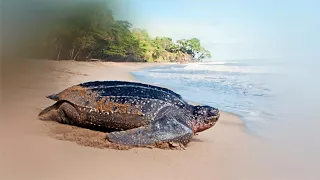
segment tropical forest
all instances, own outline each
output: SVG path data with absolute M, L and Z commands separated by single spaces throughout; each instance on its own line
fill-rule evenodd
M 42 38 L 37 38 L 36 49 L 38 50 L 36 54 L 37 58 L 42 58 L 56 60 L 85 60 L 96 59 L 104 61 L 117 61 L 140 62 L 198 62 L 211 57 L 211 53 L 202 46 L 198 38 L 182 39 L 174 41 L 169 37 L 151 37 L 145 29 L 133 28 L 131 22 L 120 20 L 116 20 L 113 15 L 112 10 L 107 5 L 99 3 L 91 3 L 68 6 L 61 6 L 58 10 L 65 13 L 56 13 L 55 19 L 48 24 L 46 33 L 38 36 Z

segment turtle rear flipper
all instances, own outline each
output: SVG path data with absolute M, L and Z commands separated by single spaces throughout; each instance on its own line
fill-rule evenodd
M 160 143 L 177 143 L 185 145 L 190 142 L 190 141 L 193 136 L 193 131 L 188 127 L 181 123 L 173 117 L 166 115 L 159 119 L 152 122 L 150 125 L 129 130 L 118 132 L 112 132 L 107 135 L 106 139 L 113 143 L 125 145 L 136 146 L 145 146 L 154 145 Z

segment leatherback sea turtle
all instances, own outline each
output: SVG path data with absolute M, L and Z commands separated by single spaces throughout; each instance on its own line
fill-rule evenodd
M 176 143 L 184 145 L 189 143 L 194 134 L 205 130 L 212 127 L 218 121 L 220 114 L 218 109 L 213 107 L 208 106 L 192 105 L 187 102 L 178 94 L 166 88 L 136 82 L 118 81 L 91 81 L 72 86 L 56 94 L 51 95 L 46 97 L 56 101 L 56 103 L 40 112 L 39 119 L 56 121 L 62 123 L 87 128 L 92 128 L 96 127 L 114 129 L 114 131 L 107 133 L 106 139 L 113 143 L 132 146 L 148 146 L 160 143 Z

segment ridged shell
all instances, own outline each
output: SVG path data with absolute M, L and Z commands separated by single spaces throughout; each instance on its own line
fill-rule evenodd
M 103 103 L 114 102 L 120 104 L 134 104 L 134 101 L 139 101 L 148 102 L 148 100 L 152 100 L 154 103 L 156 99 L 157 100 L 171 104 L 177 105 L 181 107 L 185 107 L 187 103 L 180 95 L 166 88 L 141 83 L 124 81 L 91 81 L 72 86 L 60 92 L 60 93 L 49 96 L 47 97 L 54 100 L 67 100 L 79 106 L 87 107 L 92 108 L 98 108 Z

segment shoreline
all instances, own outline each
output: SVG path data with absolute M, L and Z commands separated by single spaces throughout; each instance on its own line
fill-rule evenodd
M 241 116 L 235 113 L 222 110 L 219 109 L 223 114 L 227 114 L 235 117 L 236 119 L 237 117 L 237 124 L 241 125 L 243 129 L 244 132 L 250 135 L 255 136 L 257 136 L 253 134 L 249 134 L 245 129 L 245 121 L 241 119 Z M 151 68 L 158 66 L 164 66 L 174 64 L 178 65 L 178 63 L 150 63 L 150 66 L 144 67 L 139 68 L 135 70 L 141 70 Z M 134 81 L 141 82 L 133 75 L 133 71 L 130 71 L 131 76 Z M 190 101 L 187 102 L 194 105 L 196 104 L 199 105 L 205 105 L 198 102 Z M 170 88 L 170 87 L 160 86 L 163 87 L 171 89 Z M 155 85 L 158 86 L 160 85 Z M 145 83 L 144 81 L 143 83 Z
M 255 167 L 254 149 L 260 146 L 258 141 L 243 131 L 242 121 L 235 116 L 224 112 L 221 113 L 220 119 L 214 127 L 195 136 L 183 151 L 142 148 L 135 148 L 123 151 L 106 148 L 102 140 L 105 133 L 97 132 L 52 122 L 44 122 L 37 119 L 37 115 L 42 109 L 54 103 L 50 100 L 44 97 L 49 94 L 56 93 L 74 84 L 94 80 L 119 80 L 136 81 L 131 72 L 137 70 L 161 64 L 147 64 L 96 62 L 62 61 L 45 61 L 29 61 L 8 67 L 2 83 L 4 88 L 2 93 L 4 94 L 1 106 L 3 113 L 0 129 L 2 134 L 0 138 L 2 143 L 0 153 L 0 171 L 0 179 L 91 179 L 93 174 L 95 179 L 126 179 L 130 178 L 149 179 L 192 179 L 231 179 L 259 179 L 259 169 Z M 159 171 L 166 172 L 159 175 Z M 192 171 L 196 173 L 184 173 Z

